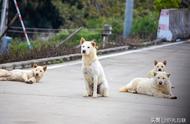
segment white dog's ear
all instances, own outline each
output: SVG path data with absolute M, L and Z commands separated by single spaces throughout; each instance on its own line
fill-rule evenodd
M 92 46 L 96 48 L 96 43 L 97 42 L 93 41 L 91 42 Z
M 157 65 L 158 61 L 156 60 L 154 60 L 154 65 Z
M 35 68 L 39 65 L 36 64 L 33 64 L 32 67 Z
M 86 40 L 82 37 L 81 37 L 80 41 L 80 45 L 82 45 Z
M 163 64 L 166 65 L 167 63 L 166 59 L 165 61 L 164 59 Z
M 43 70 L 46 71 L 47 70 L 47 66 L 45 66 L 47 65 L 43 66 Z
M 153 72 L 153 73 L 154 78 L 157 74 L 157 72 Z
M 167 74 L 168 79 L 171 75 L 170 73 L 167 73 Z

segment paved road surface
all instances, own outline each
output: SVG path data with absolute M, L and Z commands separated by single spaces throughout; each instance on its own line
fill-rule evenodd
M 189 102 L 190 74 L 190 43 L 184 43 L 182 44 L 175 45 L 133 53 L 102 59 L 101 62 L 103 65 L 110 85 L 111 91 L 110 97 L 106 98 L 88 98 L 82 97 L 84 86 L 81 70 L 81 64 L 72 64 L 67 66 L 63 66 L 58 68 L 50 67 L 55 69 L 49 69 L 47 74 L 39 84 L 30 85 L 17 82 L 0 82 L 0 124 L 151 124 L 151 119 L 157 117 L 162 119 L 173 118 L 175 119 L 180 118 L 186 118 L 186 123 L 189 123 L 188 116 L 189 115 L 188 110 L 190 106 Z M 173 100 L 135 94 L 125 93 L 119 93 L 118 90 L 121 86 L 125 85 L 131 79 L 135 77 L 144 76 L 153 66 L 153 62 L 155 59 L 162 60 L 166 59 L 168 62 L 168 70 L 172 73 L 171 80 L 175 87 L 172 92 L 179 97 L 177 100 Z

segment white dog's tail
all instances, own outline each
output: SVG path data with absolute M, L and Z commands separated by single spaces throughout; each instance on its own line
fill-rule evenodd
M 8 70 L 0 69 L 0 77 L 6 77 L 11 75 L 9 71 Z
M 128 92 L 128 88 L 125 86 L 123 87 L 121 87 L 119 91 L 122 92 Z

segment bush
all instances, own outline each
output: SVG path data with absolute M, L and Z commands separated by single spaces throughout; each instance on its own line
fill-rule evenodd
M 147 15 L 143 16 L 136 16 L 134 19 L 132 29 L 131 35 L 133 36 L 135 35 L 140 37 L 141 38 L 150 38 L 152 39 L 157 31 L 158 23 L 159 16 L 158 12 L 149 12 Z
M 13 41 L 9 47 L 9 53 L 14 59 L 14 57 L 18 57 L 27 56 L 28 53 L 35 49 L 36 51 L 40 51 L 41 49 L 50 48 L 54 48 L 55 46 L 56 45 L 67 37 L 70 33 L 74 31 L 74 30 L 65 30 L 58 33 L 54 36 L 49 39 L 50 40 L 45 41 L 38 39 L 30 42 L 32 43 L 33 49 L 30 51 L 28 47 L 27 42 L 23 42 L 19 39 L 17 38 L 13 39 Z M 101 40 L 101 31 L 97 30 L 91 30 L 84 28 L 86 29 L 83 29 L 71 39 L 70 40 L 65 42 L 64 44 L 66 47 L 70 47 L 72 48 L 78 45 L 80 41 L 80 38 L 83 37 L 87 40 L 97 40 L 95 41 L 99 44 Z
M 156 7 L 159 11 L 162 9 L 175 8 L 179 8 L 181 1 L 182 0 L 154 0 L 154 3 Z

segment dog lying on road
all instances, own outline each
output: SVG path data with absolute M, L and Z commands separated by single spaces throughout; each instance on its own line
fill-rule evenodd
M 10 71 L 2 69 L 0 69 L 0 81 L 18 81 L 25 82 L 29 84 L 35 83 L 39 82 L 39 81 L 43 76 L 47 69 L 47 66 L 39 66 L 36 64 L 34 64 L 32 69 L 30 70 L 22 70 L 18 69 Z
M 154 72 L 154 77 L 152 78 L 136 78 L 131 81 L 130 82 L 130 83 L 120 89 L 120 92 L 127 92 L 143 94 L 159 97 L 174 99 L 177 99 L 177 97 L 172 94 L 171 88 L 171 84 L 169 79 L 170 75 L 169 73 L 163 72 Z
M 105 76 L 104 71 L 101 64 L 100 63 L 97 57 L 96 43 L 93 41 L 87 41 L 83 38 L 81 38 L 80 43 L 81 47 L 82 61 L 83 62 L 82 67 L 82 71 L 84 76 L 86 91 L 85 96 L 88 96 L 97 97 L 99 93 L 102 96 L 108 96 L 108 85 L 107 80 Z

